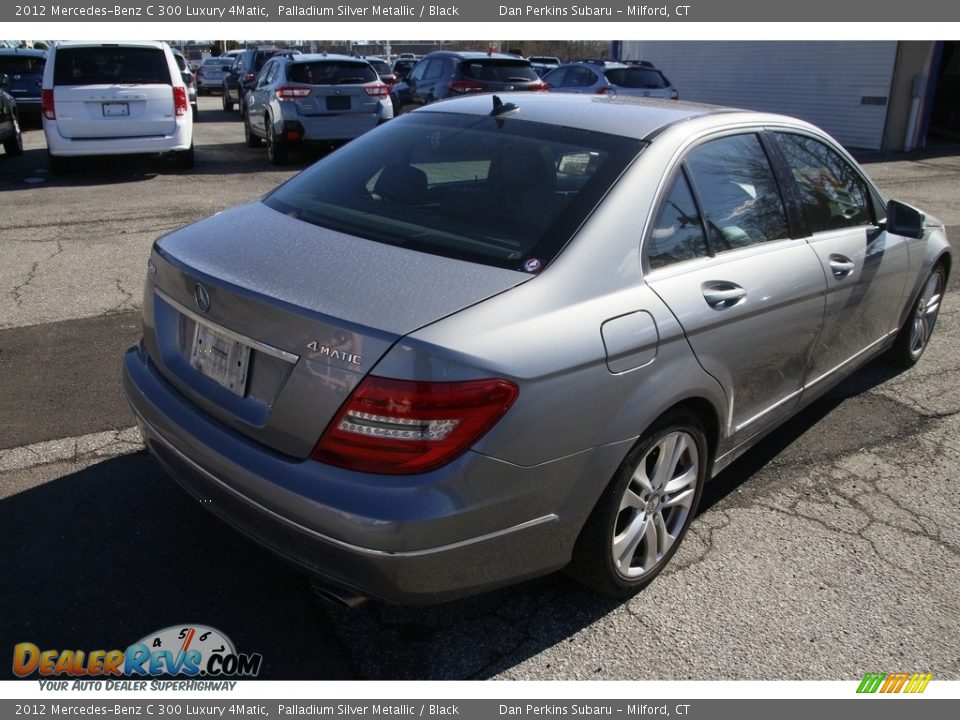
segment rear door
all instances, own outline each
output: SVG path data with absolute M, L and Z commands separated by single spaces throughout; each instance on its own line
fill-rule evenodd
M 57 127 L 61 136 L 72 139 L 163 136 L 172 134 L 177 128 L 170 67 L 165 53 L 161 48 L 105 45 L 61 48 L 56 52 L 54 74 L 54 97 Z
M 369 63 L 347 60 L 314 60 L 301 62 L 291 62 L 286 69 L 287 81 L 285 85 L 288 97 L 287 102 L 293 103 L 298 114 L 304 117 L 339 117 L 348 122 L 358 124 L 358 132 L 373 128 L 379 120 L 379 95 L 368 93 L 367 88 L 382 87 L 377 72 Z
M 691 150 L 676 173 L 648 232 L 644 250 L 648 284 L 663 299 L 679 321 L 701 366 L 721 383 L 729 400 L 728 433 L 735 445 L 775 422 L 797 404 L 812 348 L 820 330 L 824 308 L 824 275 L 817 257 L 801 236 L 792 238 L 781 193 L 759 135 L 751 132 L 710 139 Z
M 781 132 L 772 134 L 789 167 L 808 227 L 810 245 L 820 261 L 827 282 L 826 309 L 823 330 L 816 344 L 806 385 L 812 386 L 834 371 L 839 371 L 875 346 L 897 329 L 906 290 L 908 252 L 906 239 L 880 229 L 878 214 L 882 211 L 879 199 L 873 199 L 868 185 L 857 170 L 842 154 L 819 139 L 804 134 Z

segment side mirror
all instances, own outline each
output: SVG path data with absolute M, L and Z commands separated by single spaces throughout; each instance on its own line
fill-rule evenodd
M 886 205 L 886 231 L 903 236 L 918 239 L 923 237 L 923 229 L 925 222 L 925 214 L 918 209 L 904 203 L 891 199 Z

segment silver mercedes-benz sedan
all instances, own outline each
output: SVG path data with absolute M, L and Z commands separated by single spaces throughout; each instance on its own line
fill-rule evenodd
M 704 483 L 777 425 L 881 352 L 904 367 L 920 359 L 932 332 L 952 262 L 943 224 L 902 203 L 885 200 L 851 157 L 821 130 L 792 118 L 666 101 L 520 93 L 472 96 L 430 105 L 380 127 L 323 159 L 264 197 L 158 238 L 148 261 L 141 340 L 124 358 L 124 386 L 148 448 L 178 482 L 224 520 L 306 571 L 315 581 L 347 601 L 363 596 L 410 604 L 435 602 L 566 568 L 586 586 L 623 597 L 648 584 L 671 559 L 696 513 Z

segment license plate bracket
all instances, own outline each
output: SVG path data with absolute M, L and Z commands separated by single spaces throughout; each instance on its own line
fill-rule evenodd
M 192 345 L 190 361 L 192 367 L 202 375 L 210 379 L 241 398 L 245 396 L 250 356 L 250 347 L 230 337 L 203 323 L 197 322 Z
M 129 103 L 125 102 L 106 102 L 102 104 L 103 117 L 129 117 Z

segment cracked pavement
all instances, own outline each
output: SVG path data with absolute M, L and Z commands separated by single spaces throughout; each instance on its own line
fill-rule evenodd
M 45 177 L 41 132 L 28 130 L 24 157 L 0 164 L 0 192 L 9 221 L 0 226 L 0 471 L 0 591 L 6 602 L 0 621 L 0 649 L 28 639 L 50 647 L 99 647 L 131 641 L 172 623 L 201 622 L 220 628 L 244 651 L 263 653 L 265 677 L 276 679 L 588 679 L 593 680 L 856 679 L 868 671 L 926 671 L 938 679 L 960 679 L 960 301 L 956 267 L 930 347 L 917 367 L 899 374 L 881 362 L 873 362 L 772 434 L 707 486 L 698 517 L 671 565 L 651 586 L 626 603 L 590 595 L 559 574 L 441 606 L 411 609 L 369 603 L 351 611 L 313 597 L 304 579 L 259 547 L 221 524 L 175 486 L 141 447 L 117 381 L 120 354 L 137 336 L 139 292 L 149 245 L 157 234 L 260 194 L 307 163 L 279 171 L 243 145 L 238 123 L 216 109 L 219 98 L 201 98 L 197 170 L 179 175 L 166 162 L 105 163 L 62 179 L 26 184 L 25 177 Z M 929 210 L 945 222 L 956 252 L 960 239 L 960 156 L 921 154 L 868 157 L 867 169 L 885 192 Z

